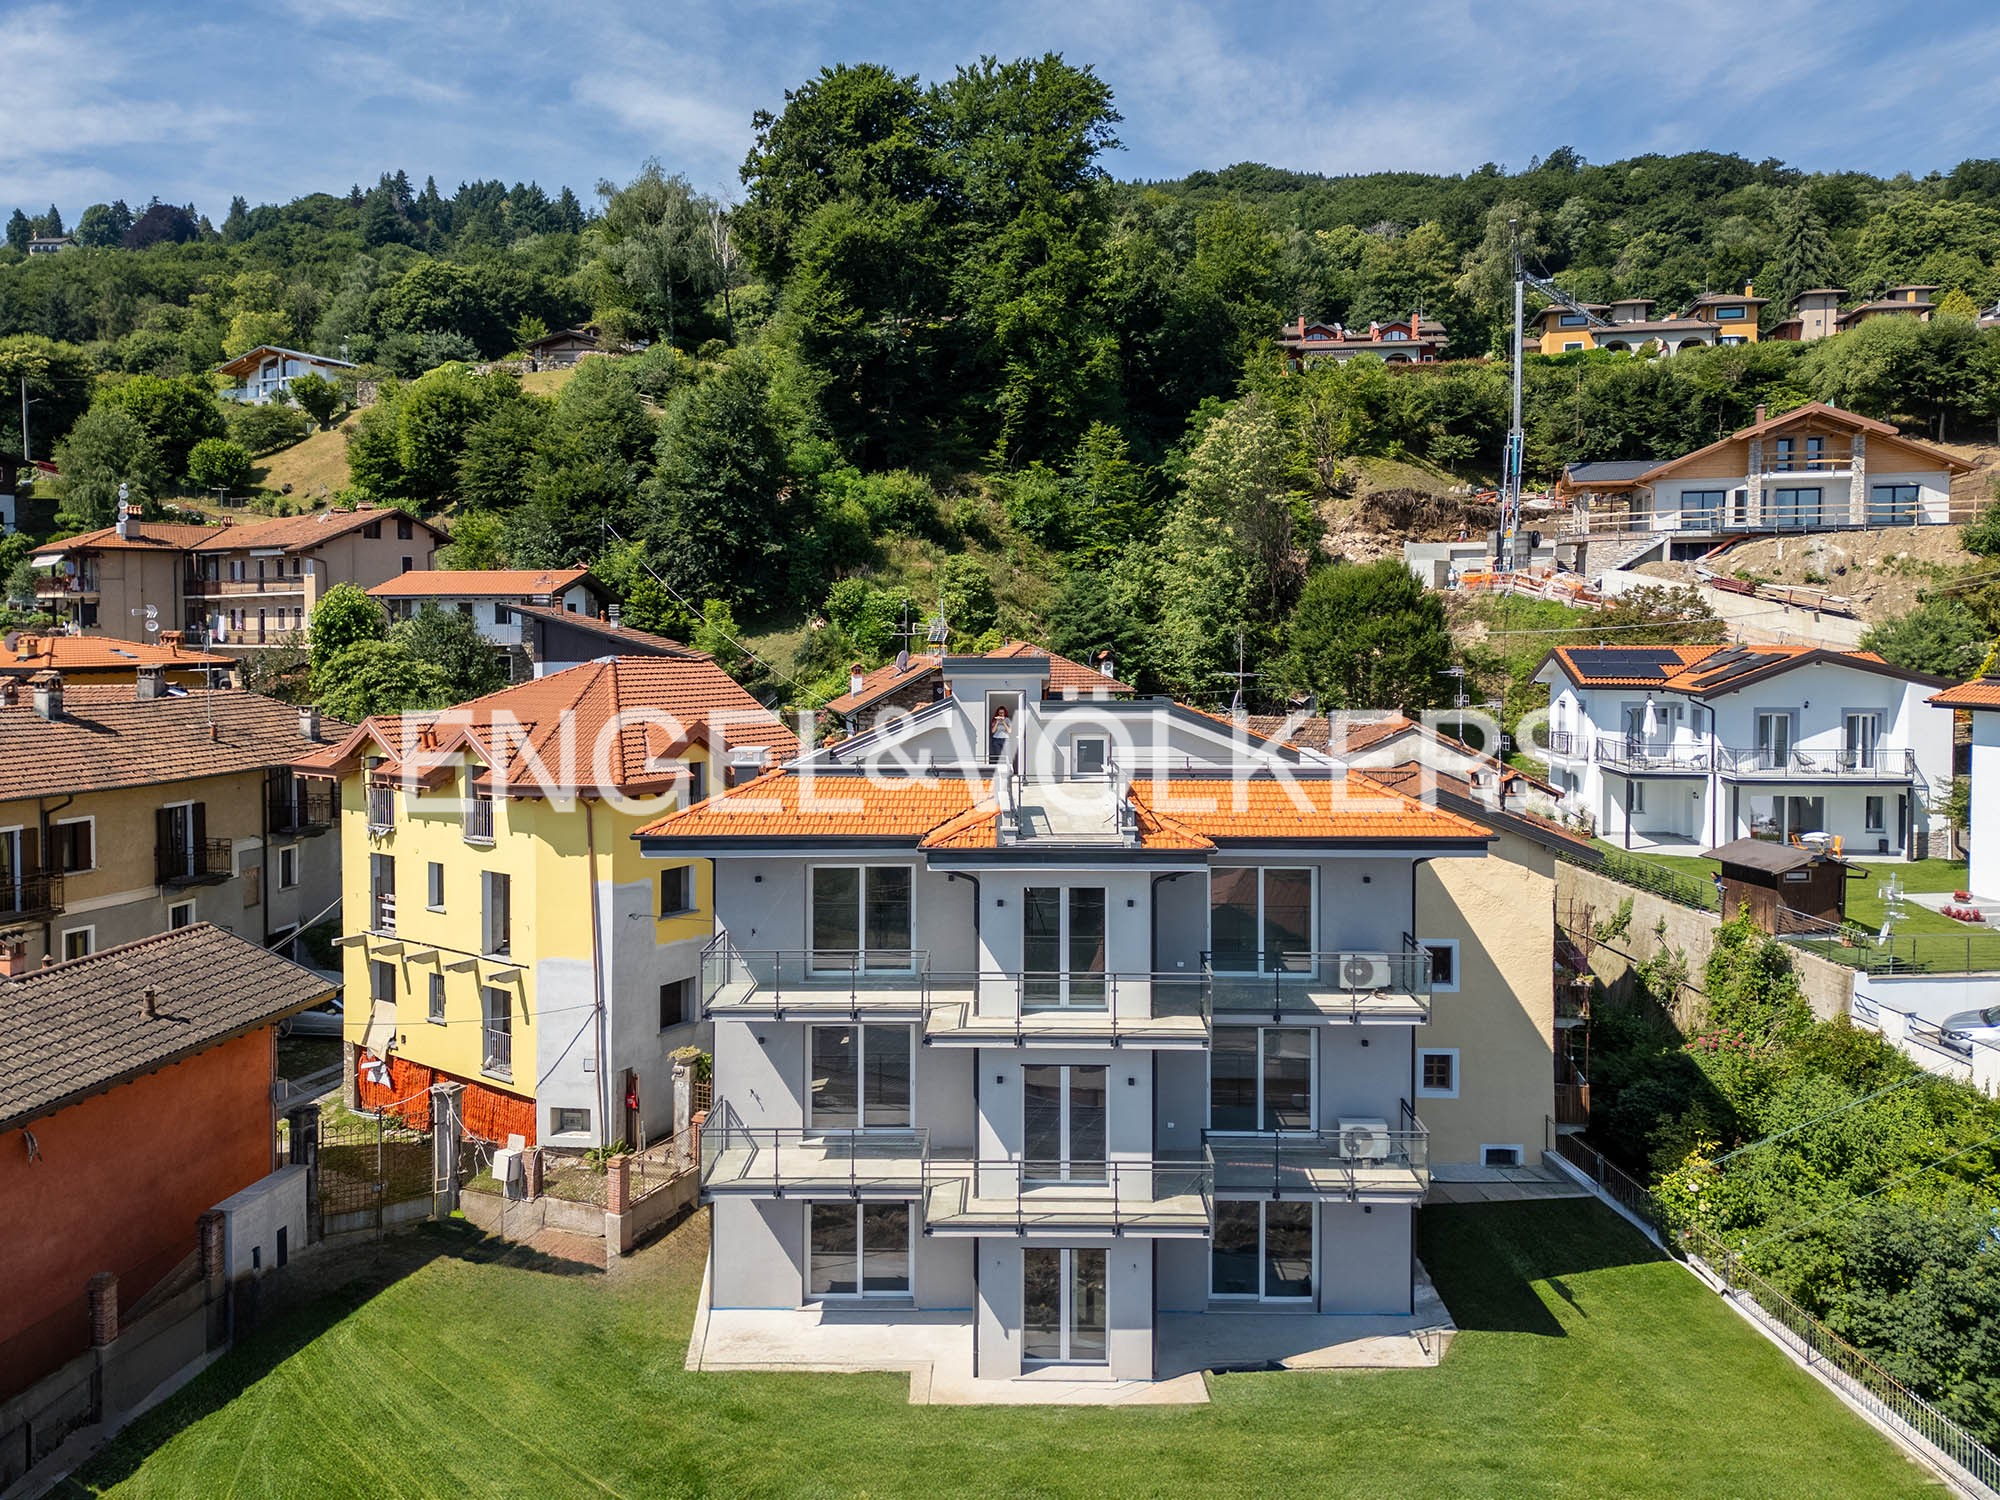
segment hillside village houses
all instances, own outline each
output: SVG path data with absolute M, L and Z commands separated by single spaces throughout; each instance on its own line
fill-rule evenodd
M 1296 372 L 1320 362 L 1343 363 L 1366 354 L 1390 364 L 1427 364 L 1439 361 L 1450 341 L 1443 324 L 1414 312 L 1403 318 L 1370 322 L 1365 329 L 1350 330 L 1338 322 L 1309 321 L 1302 315 L 1282 328 L 1276 340 L 1286 369 Z
M 1577 304 L 1585 311 L 1554 303 L 1533 315 L 1539 326 L 1530 351 L 1550 355 L 1596 349 L 1636 352 L 1649 346 L 1668 356 L 1690 346 L 1753 343 L 1758 340 L 1758 315 L 1769 299 L 1757 298 L 1748 286 L 1741 295 L 1706 292 L 1696 297 L 1685 310 L 1666 318 L 1654 318 L 1654 299 L 1637 296 L 1606 303 Z
M 462 1083 L 466 1128 L 485 1139 L 578 1149 L 644 1143 L 672 1129 L 671 1052 L 697 1038 L 699 957 L 712 929 L 707 865 L 644 863 L 631 834 L 666 807 L 691 804 L 796 753 L 794 734 L 700 652 L 676 658 L 607 657 L 446 710 L 373 718 L 293 762 L 301 777 L 338 788 L 343 890 L 346 1076 L 363 1107 L 407 1097 L 443 1080 Z
M 1049 656 L 943 656 L 937 700 L 638 830 L 648 860 L 712 863 L 717 936 L 702 964 L 701 1002 L 714 1027 L 714 1107 L 703 1133 L 704 1189 L 713 1206 L 706 1350 L 725 1364 L 740 1339 L 813 1363 L 871 1363 L 838 1308 L 903 1308 L 899 1358 L 946 1358 L 981 1379 L 1151 1380 L 1184 1369 L 1335 1344 L 1361 1327 L 1405 1336 L 1435 1311 L 1414 1252 L 1414 1213 L 1436 1172 L 1502 1169 L 1536 1160 L 1546 1135 L 1554 1075 L 1550 843 L 1575 836 L 1513 819 L 1507 856 L 1485 820 L 1404 794 L 1398 772 L 1351 772 L 1324 755 L 1164 701 L 1051 696 Z
M 1821 532 L 1846 528 L 1939 525 L 1967 518 L 1952 503 L 1952 481 L 1972 467 L 1953 453 L 1898 433 L 1896 427 L 1815 401 L 1771 417 L 1760 407 L 1755 422 L 1708 446 L 1677 458 L 1579 462 L 1568 466 L 1556 489 L 1560 533 L 1616 545 L 1620 567 L 1663 553 L 1670 560 L 1699 556 L 1730 535 Z M 1581 571 L 1598 571 L 1588 558 Z
M 1549 688 L 1550 777 L 1602 838 L 1625 849 L 1694 853 L 1749 837 L 1799 842 L 1824 834 L 1837 855 L 1909 860 L 1927 858 L 1942 831 L 1953 766 L 1951 711 L 1930 702 L 1944 681 L 1892 666 L 1870 653 L 1775 645 L 1558 647 L 1534 675 Z
M 33 554 L 37 605 L 53 613 L 63 630 L 133 641 L 150 641 L 162 630 L 184 630 L 191 643 L 235 649 L 274 645 L 303 631 L 317 602 L 333 586 L 349 582 L 365 589 L 406 572 L 429 568 L 445 533 L 398 510 L 362 507 L 350 510 L 329 509 L 237 524 L 195 525 L 157 522 L 134 515 L 112 527 L 48 543 Z
M 53 671 L 26 682 L 0 678 L 0 974 L 21 973 L 48 958 L 70 959 L 157 933 L 208 921 L 264 946 L 286 947 L 299 928 L 325 916 L 339 894 L 338 846 L 323 835 L 334 824 L 332 804 L 296 782 L 289 765 L 323 733 L 317 714 L 244 691 L 173 688 L 159 666 L 142 666 L 126 682 L 68 685 Z

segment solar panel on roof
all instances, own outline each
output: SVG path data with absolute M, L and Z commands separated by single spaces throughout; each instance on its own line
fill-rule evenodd
M 1725 665 L 1718 671 L 1711 671 L 1709 662 L 1703 662 L 1697 670 L 1701 673 L 1694 684 L 1701 689 L 1749 673 L 1759 668 L 1784 659 L 1782 655 L 1769 653 L 1748 653 Z
M 1589 648 L 1573 653 L 1581 658 L 1581 665 L 1595 675 L 1654 680 L 1664 680 L 1670 668 L 1678 666 L 1678 656 L 1671 649 L 1634 647 Z

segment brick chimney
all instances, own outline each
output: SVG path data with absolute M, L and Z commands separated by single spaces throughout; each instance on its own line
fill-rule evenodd
M 308 705 L 300 708 L 298 718 L 298 727 L 300 736 L 307 741 L 317 743 L 321 737 L 320 713 L 317 707 Z
M 141 1017 L 145 1020 L 157 1019 L 158 1013 L 158 997 L 156 988 L 149 986 L 143 991 L 141 1002 Z
M 47 720 L 55 720 L 62 717 L 63 707 L 63 685 L 61 675 L 53 670 L 46 670 L 35 675 L 30 681 L 34 696 L 34 709 L 37 714 Z
M 1766 413 L 1767 409 L 1765 404 L 1760 402 L 1755 408 L 1755 412 L 1754 421 L 1756 425 L 1762 425 L 1766 420 Z
M 142 665 L 137 670 L 135 678 L 136 690 L 136 701 L 144 702 L 155 701 L 167 696 L 167 686 L 164 667 L 159 665 Z

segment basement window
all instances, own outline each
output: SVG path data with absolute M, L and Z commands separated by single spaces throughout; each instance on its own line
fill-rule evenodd
M 1522 1165 L 1523 1151 L 1519 1145 L 1483 1145 L 1482 1150 L 1482 1165 L 1488 1167 L 1518 1167 Z

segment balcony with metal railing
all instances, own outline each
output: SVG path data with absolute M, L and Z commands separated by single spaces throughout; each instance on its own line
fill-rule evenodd
M 1337 1129 L 1295 1132 L 1205 1133 L 1205 1146 L 1217 1196 L 1413 1204 L 1421 1201 L 1431 1184 L 1427 1129 L 1404 1101 L 1396 1127 L 1373 1121 L 1348 1121 Z
M 395 789 L 385 785 L 369 785 L 366 789 L 366 825 L 370 836 L 379 836 L 392 832 L 395 824 Z
M 921 1018 L 932 990 L 927 953 L 917 950 L 743 949 L 730 944 L 724 936 L 713 940 L 702 952 L 700 984 L 709 1017 L 782 1020 L 793 1017 L 878 1015 Z
M 883 1127 L 858 1129 L 758 1128 L 731 1123 L 711 1124 L 701 1132 L 702 1187 L 712 1193 L 776 1197 L 838 1195 L 852 1197 L 918 1198 L 924 1191 L 929 1150 L 927 1129 L 913 1127 Z
M 1110 972 L 1094 970 L 937 976 L 925 1014 L 925 1042 L 941 1045 L 998 1045 L 1019 1047 L 1132 1043 L 1152 1048 L 1207 1045 L 1210 1022 L 1207 976 L 1189 972 Z
M 338 793 L 331 783 L 309 782 L 299 778 L 292 785 L 274 784 L 270 790 L 268 801 L 270 831 L 274 833 L 312 835 L 324 832 L 335 822 L 338 810 Z
M 1043 1236 L 1137 1234 L 1152 1237 L 1206 1237 L 1212 1233 L 1212 1179 L 1206 1160 L 1029 1161 L 1020 1159 L 926 1160 L 924 1198 L 925 1229 L 932 1234 Z
M 0 876 L 0 924 L 50 916 L 62 912 L 64 905 L 64 873 L 59 871 L 27 871 Z
M 1712 767 L 1711 754 L 1706 748 L 1676 744 L 1664 739 L 1651 739 L 1636 735 L 1599 735 L 1596 742 L 1596 760 L 1608 769 L 1626 773 L 1657 774 L 1706 774 Z
M 1544 748 L 1552 758 L 1587 761 L 1590 754 L 1590 736 L 1585 733 L 1553 729 L 1545 731 L 1546 744 Z
M 175 888 L 195 885 L 220 883 L 235 875 L 232 840 L 224 839 L 175 839 L 156 845 L 156 884 Z
M 1202 954 L 1211 1015 L 1216 1021 L 1269 1015 L 1274 1023 L 1321 1020 L 1361 1023 L 1420 1024 L 1429 1020 L 1433 979 L 1432 955 L 1405 936 L 1400 952 L 1347 950 L 1321 951 L 1272 950 L 1262 954 L 1223 950 Z
M 1760 747 L 1719 751 L 1721 773 L 1729 779 L 1782 781 L 1840 779 L 1855 781 L 1899 782 L 1913 779 L 1916 773 L 1915 753 L 1912 749 L 1876 746 L 1867 748 L 1791 749 Z

